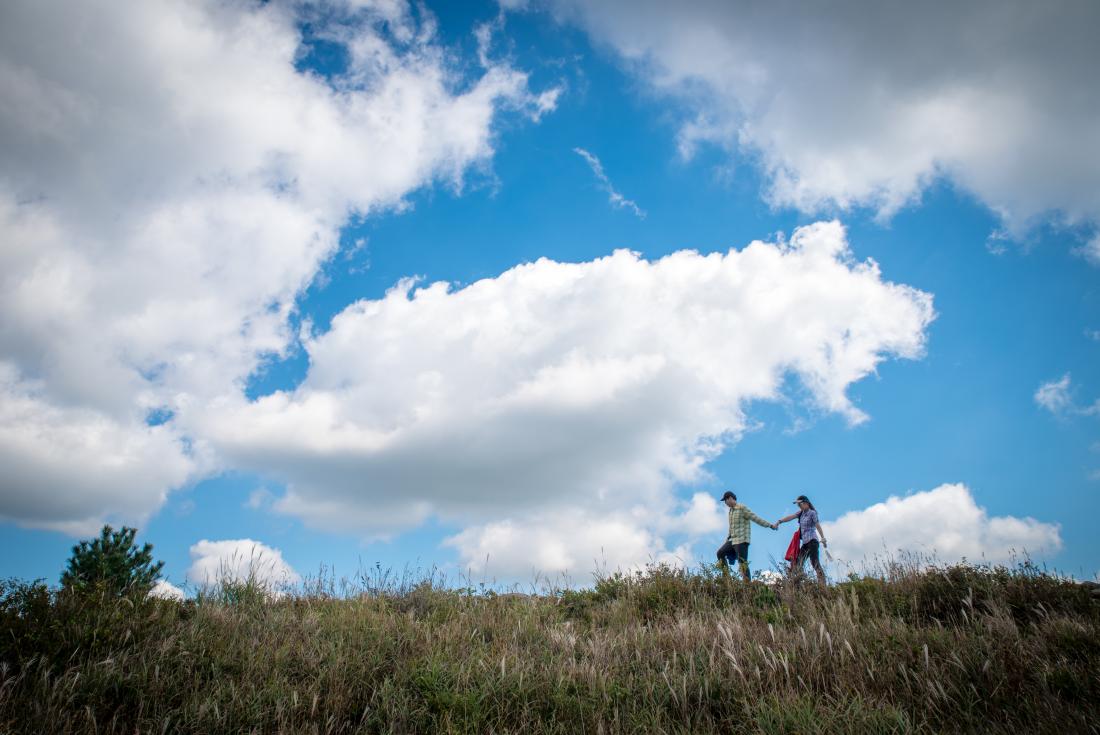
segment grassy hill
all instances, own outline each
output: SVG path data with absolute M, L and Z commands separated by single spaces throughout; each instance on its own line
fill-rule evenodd
M 336 595 L 321 590 L 270 600 L 254 585 L 228 585 L 193 602 L 115 599 L 51 590 L 40 584 L 11 581 L 0 587 L 0 731 L 60 733 L 394 732 L 455 733 L 775 732 L 779 733 L 1100 732 L 1100 604 L 1088 589 L 1023 565 L 1013 569 L 958 566 L 922 571 L 893 569 L 878 578 L 855 579 L 822 589 L 811 583 L 746 584 L 707 568 L 692 573 L 657 566 L 640 574 L 603 577 L 589 590 L 561 590 L 533 596 L 443 588 L 428 578 L 415 584 L 371 586 L 360 594 Z

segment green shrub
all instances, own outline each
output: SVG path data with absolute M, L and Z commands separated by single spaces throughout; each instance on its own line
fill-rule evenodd
M 121 595 L 130 592 L 142 595 L 150 591 L 157 580 L 164 564 L 153 560 L 152 545 L 147 543 L 139 548 L 134 542 L 136 529 L 125 527 L 116 532 L 110 525 L 105 525 L 98 538 L 81 542 L 74 547 L 66 569 L 62 574 L 61 581 L 63 587 L 79 590 L 92 588 L 99 592 Z

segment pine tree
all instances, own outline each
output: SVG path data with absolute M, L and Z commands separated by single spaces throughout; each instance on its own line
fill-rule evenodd
M 83 541 L 74 547 L 66 569 L 61 578 L 62 585 L 67 588 L 80 589 L 101 586 L 107 591 L 117 594 L 130 592 L 147 593 L 159 577 L 164 562 L 153 562 L 152 545 L 147 543 L 139 549 L 133 542 L 137 529 L 126 527 L 116 532 L 110 525 L 105 525 L 98 538 L 88 541 Z

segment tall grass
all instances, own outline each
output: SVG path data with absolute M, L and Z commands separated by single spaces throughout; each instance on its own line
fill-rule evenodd
M 0 728 L 8 732 L 90 733 L 177 732 L 577 733 L 658 732 L 895 733 L 928 732 L 1100 732 L 1100 606 L 1084 588 L 1025 566 L 1012 569 L 959 566 L 922 570 L 900 569 L 823 588 L 811 583 L 746 584 L 707 568 L 690 572 L 655 565 L 642 573 L 605 575 L 591 589 L 508 595 L 471 587 L 452 589 L 432 574 L 416 579 L 378 572 L 349 589 L 319 582 L 306 592 L 274 598 L 249 580 L 186 602 L 72 594 L 21 581 L 0 585 Z

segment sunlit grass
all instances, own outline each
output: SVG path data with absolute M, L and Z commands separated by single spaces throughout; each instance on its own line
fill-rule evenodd
M 250 578 L 225 584 L 184 603 L 69 594 L 19 582 L 5 584 L 0 599 L 0 730 L 15 732 L 454 732 L 477 733 L 678 732 L 1096 732 L 1100 721 L 1100 606 L 1085 588 L 1025 565 L 1010 569 L 960 566 L 922 570 L 898 566 L 822 589 L 813 583 L 744 584 L 709 567 L 691 572 L 656 565 L 641 573 L 604 575 L 590 589 L 544 589 L 533 595 L 449 583 L 433 572 L 396 574 L 376 568 L 354 580 L 337 582 L 322 576 L 279 597 Z

